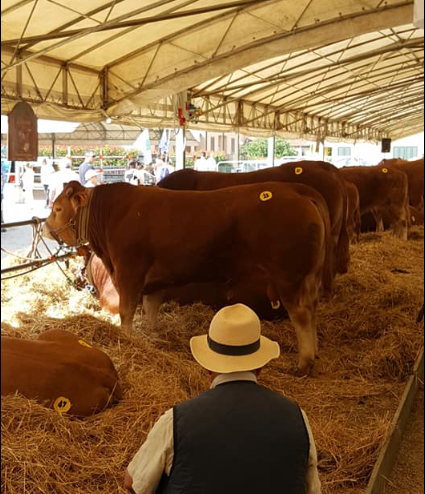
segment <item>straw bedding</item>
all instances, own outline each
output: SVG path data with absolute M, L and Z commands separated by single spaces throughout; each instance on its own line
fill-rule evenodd
M 68 285 L 58 269 L 52 266 L 31 275 L 2 283 L 2 335 L 31 338 L 48 329 L 64 329 L 77 333 L 109 354 L 116 365 L 125 393 L 125 399 L 115 408 L 83 421 L 66 418 L 18 396 L 2 398 L 2 494 L 109 494 L 122 492 L 122 472 L 161 413 L 178 402 L 196 395 L 208 387 L 208 377 L 192 360 L 188 347 L 189 337 L 207 332 L 213 311 L 199 304 L 188 307 L 167 305 L 162 308 L 156 334 L 148 334 L 143 328 L 143 318 L 140 312 L 136 315 L 136 329 L 133 335 L 122 334 L 115 319 L 98 310 L 97 301 L 85 292 L 78 292 Z M 309 415 L 319 453 L 319 464 L 324 494 L 359 494 L 364 491 L 380 449 L 386 438 L 408 376 L 423 344 L 423 328 L 415 323 L 417 313 L 423 302 L 423 229 L 416 229 L 410 242 L 402 242 L 389 234 L 364 236 L 361 243 L 353 248 L 351 272 L 338 279 L 334 298 L 321 304 L 319 313 L 321 357 L 314 377 L 299 379 L 292 374 L 297 352 L 295 334 L 289 322 L 264 323 L 263 334 L 280 342 L 283 356 L 266 369 L 261 378 L 263 384 L 296 400 Z

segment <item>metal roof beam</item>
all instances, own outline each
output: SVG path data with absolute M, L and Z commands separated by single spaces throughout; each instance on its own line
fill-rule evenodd
M 393 24 L 395 17 L 402 23 L 411 24 L 413 1 L 388 6 L 371 12 L 366 11 L 341 17 L 289 32 L 272 34 L 274 35 L 258 40 L 237 49 L 233 49 L 220 55 L 166 76 L 118 99 L 117 103 L 123 102 L 127 99 L 137 98 L 137 104 L 147 103 L 153 99 L 158 100 L 161 96 L 166 97 L 170 92 L 170 84 L 171 80 L 174 94 L 203 82 L 207 67 L 209 77 L 213 78 L 273 57 L 299 50 L 299 46 L 310 47 L 319 45 L 335 43 L 345 39 L 388 27 Z M 263 48 L 267 44 L 267 51 Z M 316 36 L 311 36 L 313 31 Z
M 23 0 L 1 11 L 1 15 L 2 17 L 7 15 L 31 3 L 35 1 L 36 0 Z
M 53 32 L 42 35 L 28 37 L 21 40 L 17 39 L 1 40 L 1 46 L 13 46 L 20 41 L 23 43 L 30 43 L 34 44 L 42 42 L 64 38 L 70 38 L 69 42 L 76 37 L 86 36 L 90 34 L 129 27 L 139 27 L 148 24 L 205 14 L 224 10 L 249 7 L 264 2 L 264 0 L 246 0 L 239 2 L 233 2 L 205 7 L 186 11 L 154 16 L 140 19 L 129 19 L 131 14 L 126 15 L 127 20 L 112 21 L 90 28 L 78 29 L 59 32 Z M 163 0 L 160 4 L 165 4 Z M 150 5 L 149 10 L 153 9 Z

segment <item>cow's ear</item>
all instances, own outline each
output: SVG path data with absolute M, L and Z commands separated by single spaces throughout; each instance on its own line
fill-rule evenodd
M 68 186 L 66 189 L 65 193 L 67 198 L 71 198 L 74 192 L 74 190 L 72 186 Z
M 73 197 L 72 199 L 76 207 L 82 207 L 87 205 L 87 193 L 84 189 L 84 191 L 76 192 Z

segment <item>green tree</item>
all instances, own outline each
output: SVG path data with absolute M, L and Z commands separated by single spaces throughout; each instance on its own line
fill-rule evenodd
M 246 156 L 252 159 L 262 159 L 267 158 L 268 154 L 268 139 L 259 139 L 249 143 L 241 147 L 242 154 L 246 154 Z M 292 147 L 290 143 L 285 140 L 281 138 L 276 138 L 275 149 L 275 158 L 281 158 L 285 156 L 297 156 L 297 151 Z

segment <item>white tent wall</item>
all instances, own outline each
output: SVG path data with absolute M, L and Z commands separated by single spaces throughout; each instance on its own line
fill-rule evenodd
M 171 96 L 188 90 L 192 97 L 192 102 L 204 112 L 189 124 L 200 129 L 233 130 L 238 129 L 262 135 L 304 136 L 315 140 L 339 138 L 377 140 L 383 137 L 401 137 L 423 130 L 423 85 L 418 82 L 423 76 L 423 31 L 414 27 L 414 0 L 339 0 L 170 0 L 98 0 L 92 1 L 74 0 L 71 6 L 63 0 L 52 3 L 47 0 L 2 0 L 2 113 L 9 113 L 18 99 L 30 102 L 39 117 L 87 122 L 101 122 L 109 115 L 121 123 L 153 127 L 173 127 L 176 117 Z

